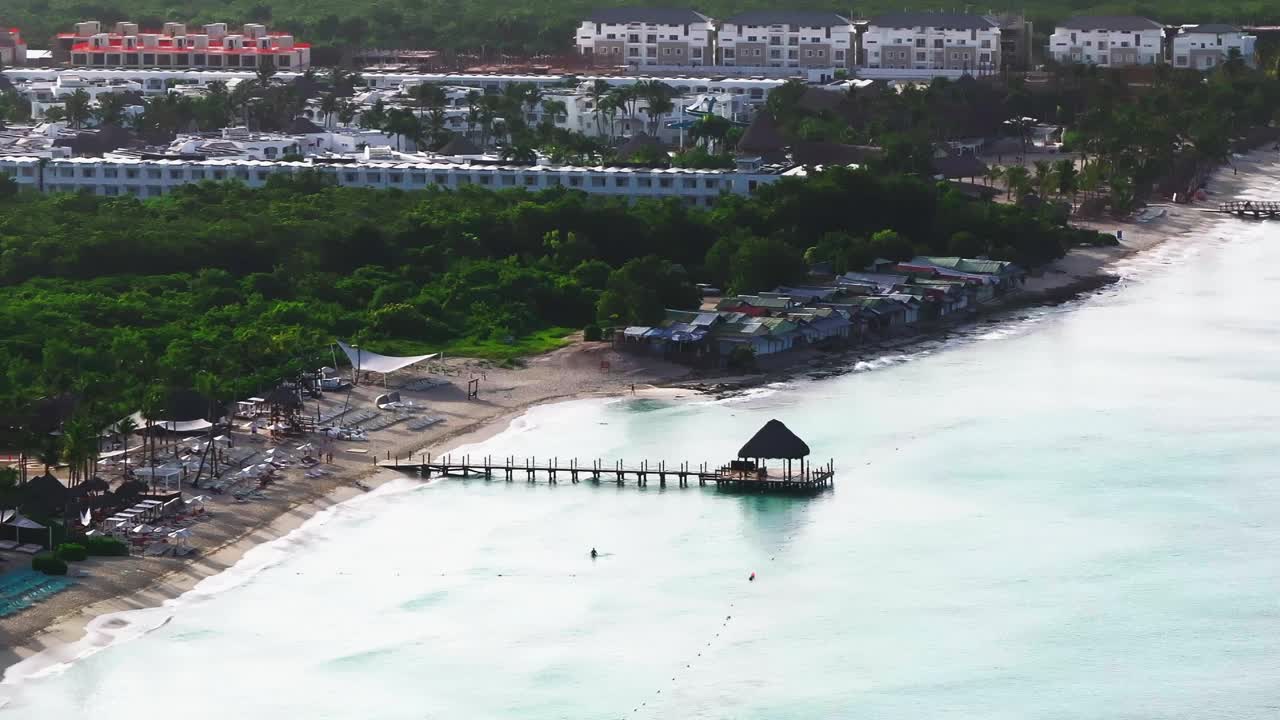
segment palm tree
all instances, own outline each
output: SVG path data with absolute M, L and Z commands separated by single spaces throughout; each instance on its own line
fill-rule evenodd
M 358 113 L 358 106 L 353 102 L 344 98 L 338 103 L 337 114 L 338 122 L 344 127 L 349 126 L 355 119 Z
M 108 93 L 98 96 L 97 106 L 93 111 L 93 115 L 99 125 L 120 125 L 123 121 L 124 113 L 128 100 L 124 95 L 117 93 Z
M 339 108 L 339 99 L 335 93 L 330 92 L 322 96 L 318 104 L 318 109 L 324 116 L 325 127 L 331 129 L 333 126 L 335 115 Z
M 383 102 L 380 98 L 367 110 L 360 114 L 359 122 L 362 127 L 372 129 L 384 129 L 388 120 L 388 115 Z
M 466 94 L 465 98 L 467 105 L 467 113 L 466 117 L 467 127 L 467 136 L 473 136 L 477 125 L 480 119 L 480 106 L 481 96 L 478 91 L 472 90 Z
M 996 165 L 990 165 L 984 175 L 988 186 L 993 186 L 1005 177 L 1004 169 Z
M 1019 199 L 1024 195 L 1031 184 L 1029 171 L 1024 167 L 1019 165 L 1007 168 L 1004 173 L 1006 181 L 1007 197 L 1011 198 L 1016 195 Z
M 73 128 L 79 129 L 92 117 L 91 104 L 91 97 L 82 89 L 78 89 L 65 98 L 64 105 L 66 118 Z
M 397 150 L 402 150 L 402 138 L 422 138 L 421 126 L 416 116 L 408 110 L 400 108 L 395 108 L 386 114 L 381 130 L 384 135 L 395 137 Z
M 127 416 L 116 423 L 115 429 L 117 436 L 121 439 L 123 451 L 122 456 L 126 468 L 128 464 L 128 454 L 130 438 L 137 431 L 138 427 L 136 422 L 132 416 Z
M 444 89 L 433 83 L 422 83 L 412 88 L 411 94 L 418 108 L 420 118 L 423 108 L 433 109 L 444 107 L 447 101 L 447 95 Z
M 47 108 L 44 112 L 44 121 L 48 123 L 58 123 L 64 121 L 66 118 L 65 110 L 60 106 L 55 105 Z
M 604 135 L 603 121 L 606 109 L 604 106 L 605 100 L 609 95 L 610 91 L 610 86 L 605 80 L 597 79 L 593 83 L 588 90 L 588 96 L 592 103 L 593 115 L 596 122 L 597 130 L 597 135 Z
M 1070 195 L 1074 205 L 1078 190 L 1079 173 L 1076 168 L 1074 161 L 1065 157 L 1054 164 L 1054 170 L 1057 182 L 1057 192 L 1064 196 Z
M 542 99 L 541 104 L 544 120 L 549 118 L 552 125 L 556 124 L 556 118 L 562 117 L 567 115 L 567 106 L 564 101 L 555 99 Z
M 638 82 L 635 89 L 646 102 L 645 114 L 649 117 L 650 135 L 657 137 L 660 119 L 674 109 L 673 97 L 675 92 L 670 86 L 658 80 Z
M 228 95 L 227 101 L 230 111 L 240 118 L 242 127 L 249 127 L 249 109 L 256 95 L 257 87 L 255 81 L 241 80 L 232 89 Z

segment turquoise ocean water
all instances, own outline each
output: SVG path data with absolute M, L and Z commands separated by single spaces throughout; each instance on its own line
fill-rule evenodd
M 122 617 L 116 643 L 76 663 L 27 678 L 20 666 L 0 686 L 4 717 L 335 718 L 391 720 L 429 718 L 980 718 L 991 719 L 1123 718 L 1274 719 L 1280 714 L 1280 227 L 1223 219 L 1205 236 L 1175 241 L 1125 264 L 1126 281 L 1076 304 L 1033 311 L 832 380 L 794 382 L 719 401 L 583 401 L 538 408 L 473 453 L 718 461 L 729 457 L 766 419 L 781 418 L 839 470 L 835 492 L 814 500 L 719 495 L 712 490 L 446 480 L 425 485 L 405 480 L 325 514 L 284 540 L 255 550 L 237 567 L 172 606 Z M 1257 187 L 1257 196 L 1280 196 L 1280 181 Z

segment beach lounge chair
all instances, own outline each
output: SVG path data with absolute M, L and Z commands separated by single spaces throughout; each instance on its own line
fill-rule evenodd
M 20 544 L 16 541 L 0 541 L 0 550 L 14 550 Z
M 27 544 L 25 545 L 21 545 L 15 548 L 15 552 L 31 555 L 41 552 L 44 548 L 40 545 L 34 544 Z

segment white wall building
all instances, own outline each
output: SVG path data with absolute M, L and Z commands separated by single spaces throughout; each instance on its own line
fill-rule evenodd
M 579 54 L 593 58 L 597 65 L 666 66 L 713 65 L 715 24 L 711 18 L 691 10 L 673 9 L 612 8 L 595 11 L 580 24 L 574 40 Z
M 1238 52 L 1242 60 L 1250 67 L 1257 67 L 1256 36 L 1245 34 L 1240 27 L 1223 24 L 1182 25 L 1172 40 L 1172 63 L 1175 67 L 1208 70 L 1223 64 L 1230 58 L 1232 49 Z
M 1164 26 L 1157 21 L 1135 16 L 1076 16 L 1057 25 L 1049 41 L 1048 56 L 1060 63 L 1079 63 L 1110 67 L 1121 67 L 1158 64 L 1165 61 Z
M 11 177 L 23 188 L 47 192 L 83 192 L 107 196 L 158 197 L 183 185 L 208 181 L 239 181 L 250 187 L 262 187 L 272 175 L 319 171 L 341 186 L 422 190 L 430 187 L 456 189 L 471 185 L 497 189 L 522 188 L 533 191 L 556 187 L 631 198 L 680 198 L 690 206 L 713 207 L 723 194 L 748 194 L 763 184 L 771 183 L 786 175 L 804 175 L 801 168 L 747 172 L 716 170 L 660 169 L 620 167 L 587 167 L 455 163 L 428 158 L 415 162 L 380 162 L 347 158 L 340 163 L 281 162 L 229 159 L 194 161 L 190 160 L 113 157 L 40 160 L 35 157 L 0 157 L 0 173 Z
M 983 16 L 957 13 L 903 12 L 872 17 L 862 38 L 863 66 L 871 70 L 908 71 L 930 75 L 990 74 L 998 71 L 1001 56 L 1000 29 L 996 22 Z
M 850 68 L 856 63 L 856 35 L 854 26 L 848 18 L 834 13 L 795 11 L 756 11 L 741 13 L 726 19 L 718 32 L 717 51 L 718 63 L 724 66 L 790 68 L 837 67 Z
M 27 59 L 27 46 L 17 28 L 0 28 L 0 64 L 7 65 L 20 65 L 25 63 Z

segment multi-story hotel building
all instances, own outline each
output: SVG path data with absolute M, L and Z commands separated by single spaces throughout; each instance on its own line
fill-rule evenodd
M 1172 41 L 1172 63 L 1175 67 L 1208 70 L 1223 64 L 1231 57 L 1231 51 L 1235 49 L 1243 62 L 1252 67 L 1257 67 L 1256 36 L 1245 34 L 1240 27 L 1222 24 L 1181 25 Z
M 827 67 L 853 67 L 856 61 L 856 32 L 849 19 L 835 13 L 794 11 L 756 11 L 738 14 L 725 20 L 717 35 L 718 64 L 726 66 L 792 68 Z
M 270 32 L 261 24 L 246 24 L 240 33 L 231 33 L 225 23 L 208 24 L 198 33 L 189 33 L 183 23 L 166 23 L 160 32 L 141 32 L 137 24 L 128 22 L 116 23 L 112 32 L 104 32 L 99 21 L 85 21 L 77 24 L 74 32 L 58 34 L 55 44 L 55 60 L 79 67 L 186 68 L 258 68 L 272 64 L 280 70 L 305 71 L 310 65 L 310 45 L 296 42 L 292 35 Z
M 668 9 L 612 8 L 593 12 L 578 28 L 575 39 L 579 54 L 592 57 L 597 65 L 670 66 L 713 65 L 715 24 L 712 19 L 692 10 Z
M 0 29 L 0 65 L 20 65 L 26 61 L 27 47 L 17 28 Z
M 870 19 L 862 37 L 863 65 L 868 68 L 925 71 L 956 71 L 973 74 L 988 74 L 999 70 L 1001 57 L 1001 35 L 999 25 L 989 18 L 977 15 L 955 13 L 904 12 L 881 15 Z
M 1050 37 L 1048 55 L 1059 63 L 1079 63 L 1110 67 L 1123 67 L 1139 65 L 1150 65 L 1164 62 L 1165 54 L 1164 26 L 1153 20 L 1135 16 L 1077 16 L 1060 23 Z
M 318 171 L 340 186 L 411 190 L 433 188 L 454 189 L 472 185 L 497 189 L 525 188 L 532 191 L 556 187 L 631 198 L 678 198 L 690 206 L 712 207 L 725 194 L 745 195 L 785 176 L 802 176 L 805 169 L 796 167 L 761 168 L 755 171 L 672 169 L 617 167 L 524 166 L 425 159 L 416 162 L 363 160 L 330 164 L 322 162 L 274 162 L 244 159 L 189 160 L 122 157 L 84 157 L 44 160 L 34 157 L 0 157 L 0 175 L 7 175 L 26 189 L 47 192 L 80 192 L 108 196 L 158 197 L 184 185 L 206 181 L 238 181 L 250 187 L 263 187 L 272 175 Z

